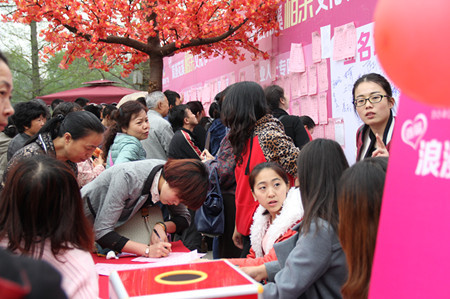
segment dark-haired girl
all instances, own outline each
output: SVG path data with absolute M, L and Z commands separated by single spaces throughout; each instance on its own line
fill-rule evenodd
M 234 259 L 228 260 L 232 263 L 241 267 L 248 266 L 257 266 L 277 259 L 272 245 L 287 239 L 296 234 L 291 228 L 301 220 L 303 214 L 303 210 L 298 188 L 289 188 L 289 181 L 287 173 L 279 164 L 272 162 L 265 162 L 255 166 L 249 177 L 249 181 L 254 199 L 258 201 L 259 205 L 253 217 L 253 222 L 250 235 L 251 245 L 250 253 L 246 258 Z
M 339 182 L 338 206 L 339 208 L 339 238 L 346 256 L 349 272 L 348 278 L 342 288 L 342 294 L 344 298 L 352 299 L 355 298 L 368 298 L 369 288 L 377 234 L 388 161 L 387 157 L 378 157 L 365 159 L 355 164 L 344 172 Z
M 296 175 L 297 168 L 296 161 L 300 150 L 294 144 L 291 138 L 286 135 L 280 121 L 268 113 L 268 108 L 264 92 L 261 86 L 254 82 L 243 81 L 233 84 L 227 92 L 222 104 L 222 109 L 224 124 L 230 128 L 228 138 L 231 144 L 236 163 L 235 173 L 236 179 L 236 224 L 233 239 L 236 246 L 243 249 L 241 257 L 245 257 L 249 252 L 250 244 L 249 234 L 253 215 L 258 205 L 253 198 L 248 180 L 249 174 L 256 165 L 263 162 L 275 162 L 281 165 L 290 176 L 290 182 L 293 186 L 293 179 Z
M 147 108 L 138 102 L 136 101 L 130 101 L 125 103 L 118 109 L 112 112 L 111 119 L 116 122 L 109 130 L 107 134 L 104 149 L 104 158 L 106 161 L 106 168 L 125 162 L 141 160 L 146 159 L 146 153 L 140 141 L 146 139 L 148 136 L 150 127 L 147 115 Z
M 276 255 L 278 260 L 254 267 L 242 268 L 257 280 L 266 279 L 270 282 L 264 286 L 264 298 L 341 298 L 341 288 L 347 276 L 347 268 L 345 256 L 339 241 L 338 232 L 337 182 L 348 165 L 342 149 L 337 142 L 326 139 L 316 139 L 305 145 L 300 153 L 298 161 L 298 177 L 304 212 L 303 219 L 300 224 L 292 229 L 299 232 L 287 240 L 274 245 Z
M 95 115 L 87 111 L 77 111 L 66 114 L 66 116 L 60 115 L 49 120 L 39 131 L 39 132 L 30 139 L 25 146 L 16 152 L 9 162 L 3 178 L 4 182 L 7 171 L 19 160 L 24 157 L 39 155 L 47 155 L 55 158 L 68 164 L 76 175 L 78 174 L 77 163 L 90 158 L 95 149 L 103 142 L 104 127 Z
M 92 228 L 83 213 L 83 206 L 77 182 L 72 170 L 64 163 L 46 155 L 38 155 L 21 159 L 12 167 L 7 175 L 5 187 L 0 196 L 0 245 L 15 253 L 25 255 L 48 262 L 60 272 L 62 277 L 62 287 L 69 298 L 98 298 L 98 279 L 90 251 L 93 245 L 93 235 Z
M 356 138 L 357 150 L 356 162 L 368 157 L 385 156 L 389 156 L 390 140 L 391 142 L 395 121 L 392 110 L 395 104 L 395 100 L 392 96 L 392 91 L 390 83 L 381 75 L 374 73 L 370 73 L 359 78 L 355 83 L 352 92 L 354 109 L 365 124 L 358 129 Z

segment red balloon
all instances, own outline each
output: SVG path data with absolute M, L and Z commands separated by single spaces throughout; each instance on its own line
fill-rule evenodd
M 402 91 L 416 100 L 436 106 L 450 107 L 450 97 L 447 89 L 450 85 L 450 0 L 430 0 L 426 1 L 408 0 L 379 0 L 375 14 L 375 43 L 377 54 L 382 66 L 387 74 Z

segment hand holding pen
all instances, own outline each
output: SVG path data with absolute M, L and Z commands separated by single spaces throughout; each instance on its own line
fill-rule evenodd
M 171 245 L 168 241 L 167 236 L 164 229 L 166 227 L 158 224 L 160 223 L 158 223 L 154 226 L 153 231 L 153 233 L 151 239 L 151 244 L 155 244 L 154 245 L 158 244 L 162 244 L 163 247 L 170 252 L 171 250 Z

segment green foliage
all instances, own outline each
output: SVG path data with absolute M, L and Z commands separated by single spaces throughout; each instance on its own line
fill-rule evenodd
M 40 94 L 44 95 L 84 86 L 82 83 L 96 80 L 105 79 L 118 82 L 123 86 L 130 88 L 136 89 L 131 77 L 123 79 L 120 74 L 122 71 L 122 67 L 115 67 L 109 72 L 96 69 L 90 69 L 86 60 L 82 59 L 76 59 L 68 69 L 63 69 L 59 68 L 59 64 L 63 57 L 64 53 L 58 53 L 40 68 L 41 77 L 41 85 L 42 89 Z M 7 55 L 13 76 L 14 88 L 12 102 L 14 103 L 24 101 L 32 100 L 32 78 L 31 63 L 21 51 L 14 51 L 5 54 Z

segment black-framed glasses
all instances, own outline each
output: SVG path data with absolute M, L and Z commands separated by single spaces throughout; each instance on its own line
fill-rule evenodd
M 355 106 L 356 107 L 361 107 L 366 105 L 367 101 L 368 101 L 373 104 L 376 103 L 380 102 L 383 98 L 383 97 L 390 98 L 390 96 L 386 95 L 382 95 L 376 94 L 366 98 L 360 98 L 354 99 L 353 103 Z

